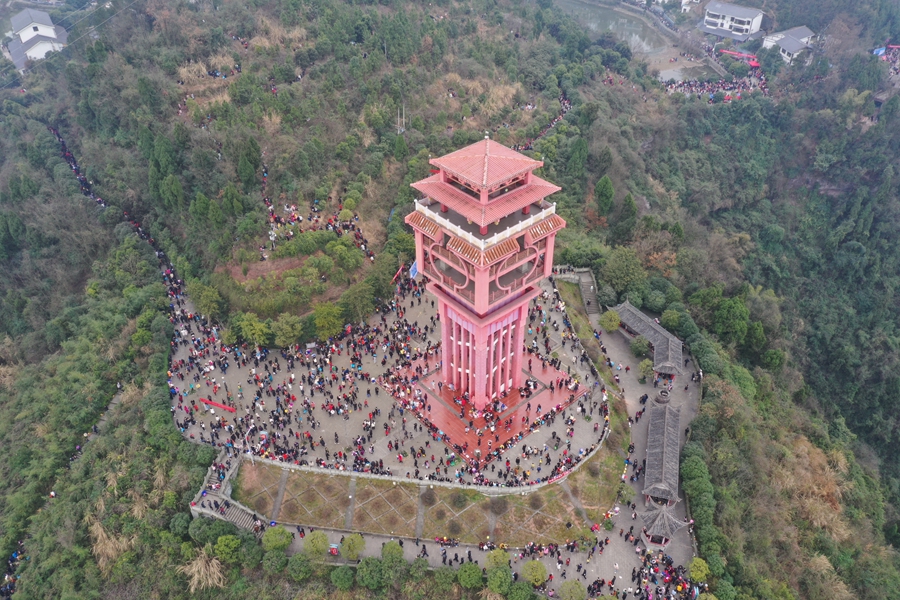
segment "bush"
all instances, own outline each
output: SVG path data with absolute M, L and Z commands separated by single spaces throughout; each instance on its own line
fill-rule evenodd
M 340 590 L 347 591 L 353 587 L 354 583 L 354 571 L 348 566 L 344 565 L 332 571 L 330 578 L 333 585 Z
M 643 336 L 638 336 L 631 341 L 630 346 L 631 352 L 637 357 L 642 357 L 649 354 L 651 347 L 650 341 Z
M 585 587 L 575 580 L 570 580 L 564 582 L 559 589 L 559 596 L 561 600 L 586 600 L 587 594 Z
M 487 581 L 488 589 L 493 592 L 498 594 L 505 595 L 508 593 L 513 582 L 511 569 L 504 564 L 502 567 L 493 568 L 488 571 Z
M 280 551 L 284 552 L 291 544 L 293 537 L 284 527 L 271 527 L 266 530 L 261 541 L 265 552 Z
M 356 572 L 357 581 L 360 585 L 374 591 L 380 589 L 383 585 L 383 568 L 381 559 L 373 557 L 366 557 L 361 562 Z
M 457 573 L 457 578 L 459 583 L 463 588 L 471 590 L 479 589 L 483 587 L 483 581 L 482 572 L 479 566 L 473 562 L 471 563 L 465 563 L 460 566 Z
M 205 517 L 199 517 L 191 521 L 188 530 L 189 535 L 198 545 L 215 544 L 220 536 L 227 535 L 235 535 L 237 532 L 235 525 L 229 522 Z
M 661 313 L 667 305 L 665 293 L 658 291 L 652 291 L 646 298 L 645 305 L 650 310 L 657 313 Z
M 297 583 L 301 583 L 310 578 L 313 572 L 313 567 L 312 562 L 306 554 L 300 553 L 296 553 L 288 559 L 287 571 L 290 578 Z
M 437 593 L 446 593 L 450 591 L 457 580 L 457 574 L 455 570 L 447 566 L 442 566 L 435 570 L 434 575 L 434 580 Z
M 237 536 L 231 535 L 219 536 L 214 548 L 214 555 L 226 564 L 237 564 L 240 560 L 240 553 L 241 541 Z
M 547 572 L 544 564 L 537 560 L 531 560 L 523 565 L 521 571 L 521 575 L 525 581 L 536 587 L 544 583 L 547 579 Z
M 318 530 L 310 533 L 304 540 L 303 551 L 314 559 L 320 559 L 324 557 L 329 547 L 329 542 L 325 533 Z
M 287 565 L 289 560 L 283 550 L 273 551 L 266 552 L 263 558 L 263 568 L 265 572 L 271 575 L 276 575 L 282 573 Z
M 509 593 L 507 595 L 507 600 L 534 600 L 536 597 L 529 583 L 521 581 L 513 584 L 510 589 Z
M 344 557 L 351 561 L 356 561 L 360 553 L 365 548 L 365 542 L 362 536 L 358 533 L 353 533 L 345 538 L 341 548 L 341 551 Z
M 170 521 L 169 528 L 172 533 L 177 537 L 183 539 L 187 538 L 191 521 L 191 515 L 188 513 L 176 513 Z
M 392 540 L 384 544 L 382 548 L 381 555 L 382 559 L 386 560 L 391 559 L 403 559 L 404 551 L 397 541 Z

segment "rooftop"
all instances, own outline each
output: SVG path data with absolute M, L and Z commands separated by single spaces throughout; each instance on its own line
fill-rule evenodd
M 15 34 L 28 27 L 33 23 L 53 27 L 54 25 L 48 13 L 33 9 L 26 9 L 11 17 L 11 28 Z
M 662 373 L 674 375 L 682 374 L 683 357 L 682 350 L 682 342 L 647 315 L 626 301 L 613 308 L 618 313 L 621 323 L 630 330 L 646 338 L 653 347 L 654 355 L 653 359 L 655 371 Z
M 489 188 L 500 184 L 518 175 L 542 166 L 542 162 L 531 158 L 487 138 L 441 157 L 433 159 L 429 163 L 455 175 L 477 188 Z
M 647 456 L 645 480 L 643 494 L 672 501 L 679 501 L 678 492 L 680 442 L 680 407 L 674 407 L 668 404 L 662 405 L 650 401 L 647 441 Z
M 746 7 L 714 0 L 705 7 L 707 12 L 739 18 L 746 19 L 753 19 L 763 13 L 761 9 Z
M 43 42 L 50 42 L 66 45 L 68 33 L 62 26 L 55 26 L 56 37 L 54 38 L 42 35 L 37 35 L 22 43 L 18 37 L 13 38 L 7 45 L 14 66 L 19 70 L 24 70 L 28 58 L 26 54 L 28 50 Z
M 649 505 L 648 510 L 641 515 L 646 527 L 647 534 L 651 536 L 659 536 L 671 540 L 676 532 L 687 524 L 675 516 L 669 506 L 663 506 L 653 503 Z

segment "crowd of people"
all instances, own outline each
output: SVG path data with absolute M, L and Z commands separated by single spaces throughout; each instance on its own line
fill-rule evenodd
M 538 404 L 528 430 L 547 425 L 552 432 L 549 443 L 528 445 L 521 434 L 490 447 L 484 459 L 437 435 L 427 418 L 424 401 L 410 393 L 417 377 L 422 376 L 438 358 L 440 343 L 430 339 L 439 323 L 435 315 L 423 324 L 409 318 L 406 311 L 422 306 L 424 287 L 420 282 L 403 276 L 397 283 L 396 297 L 380 306 L 374 323 L 351 326 L 332 339 L 277 350 L 223 342 L 219 327 L 195 313 L 173 266 L 141 224 L 124 213 L 123 218 L 155 250 L 169 303 L 169 316 L 174 328 L 168 378 L 174 422 L 189 439 L 281 461 L 327 468 L 391 475 L 396 467 L 375 456 L 374 437 L 383 433 L 391 449 L 401 448 L 399 464 L 408 456 L 416 478 L 495 486 L 530 485 L 572 470 L 596 448 L 595 444 L 573 450 L 572 434 L 588 415 L 598 418 L 594 428 L 599 443 L 609 423 L 607 393 L 574 332 L 558 292 L 542 294 L 529 308 L 528 358 L 560 368 L 580 365 L 589 375 L 560 378 L 551 383 L 556 390 L 566 388 L 559 402 L 545 411 Z M 588 588 L 599 594 L 605 586 L 625 598 L 687 597 L 683 570 L 662 554 L 654 555 L 641 549 L 631 528 L 627 535 L 643 558 L 643 567 L 634 571 L 630 588 L 619 579 L 593 581 Z M 335 430 L 326 443 L 322 422 L 348 420 L 353 412 L 365 414 L 360 431 L 344 442 Z M 558 576 L 565 579 L 571 557 L 562 558 L 560 546 L 530 545 L 513 560 L 556 553 Z M 559 358 L 548 357 L 550 329 L 572 346 L 573 365 L 563 365 Z M 595 538 L 563 544 L 567 552 L 587 552 L 587 563 L 611 542 Z M 50 128 L 61 144 L 61 150 L 86 196 L 98 200 L 57 130 Z M 489 408 L 485 427 L 505 430 L 502 401 Z M 214 464 L 211 486 L 218 485 L 232 464 Z M 589 395 L 579 394 L 581 385 L 599 389 L 602 400 L 595 403 Z M 231 508 L 229 503 L 210 499 L 208 507 L 224 515 Z M 14 590 L 14 574 L 9 574 L 0 592 Z M 445 550 L 459 541 L 443 538 L 436 540 Z M 541 589 L 553 596 L 553 574 Z M 587 569 L 579 562 L 575 572 L 587 581 Z M 530 473 L 527 463 L 543 465 L 547 470 Z M 216 408 L 204 405 L 202 395 L 215 402 Z M 409 427 L 406 411 L 416 416 Z M 380 361 L 382 374 L 371 373 L 376 367 Z M 257 516 L 259 532 L 266 526 Z
M 566 97 L 564 93 L 561 93 L 558 99 L 560 104 L 560 111 L 540 132 L 536 137 L 528 139 L 525 143 L 512 146 L 512 149 L 520 152 L 533 150 L 534 143 L 546 135 L 560 122 L 564 119 L 566 114 L 571 110 L 572 106 L 571 101 Z M 524 110 L 531 110 L 535 107 L 529 103 L 520 107 Z
M 769 94 L 766 78 L 760 68 L 753 68 L 747 77 L 729 81 L 725 79 L 714 81 L 687 80 L 667 83 L 665 88 L 669 94 L 678 92 L 688 95 L 696 95 L 698 99 L 713 103 L 715 93 L 724 93 L 726 101 L 741 99 L 743 94 L 749 94 L 759 89 L 765 96 Z

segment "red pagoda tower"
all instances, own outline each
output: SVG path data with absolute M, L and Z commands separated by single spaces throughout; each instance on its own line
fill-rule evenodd
M 493 401 L 513 394 L 522 385 L 524 342 L 529 302 L 540 294 L 539 282 L 551 274 L 555 236 L 566 224 L 547 197 L 561 189 L 532 173 L 543 164 L 487 138 L 430 162 L 437 170 L 432 176 L 411 185 L 423 195 L 405 221 L 415 230 L 417 268 L 431 279 L 427 287 L 439 300 L 442 347 L 441 382 L 456 395 L 468 394 L 469 402 L 480 410 Z

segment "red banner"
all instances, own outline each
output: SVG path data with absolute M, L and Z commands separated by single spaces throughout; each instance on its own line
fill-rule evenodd
M 200 398 L 200 401 L 204 403 L 215 407 L 220 408 L 229 412 L 234 413 L 236 412 L 236 409 L 211 400 L 204 398 Z

